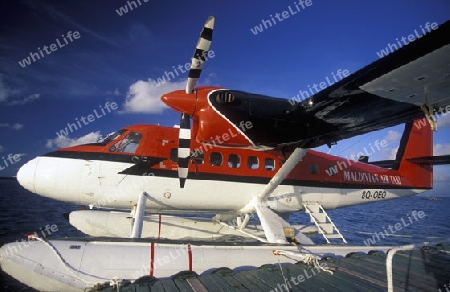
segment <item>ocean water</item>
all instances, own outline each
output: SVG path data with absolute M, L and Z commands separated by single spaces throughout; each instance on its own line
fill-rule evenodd
M 335 210 L 329 210 L 328 214 L 344 236 L 350 245 L 364 245 L 371 239 L 371 245 L 400 245 L 427 242 L 436 242 L 450 237 L 450 198 L 440 198 L 440 200 L 429 200 L 424 197 L 416 197 L 399 199 L 343 208 Z M 32 194 L 21 187 L 16 180 L 0 179 L 0 246 L 6 243 L 25 239 L 25 234 L 35 233 L 45 234 L 46 238 L 86 236 L 70 225 L 63 214 L 79 209 L 77 205 L 55 201 Z M 36 291 L 16 281 L 4 273 L 0 271 L 0 291 Z M 295 224 L 303 224 L 309 222 L 309 215 L 302 212 L 291 214 L 289 221 Z M 318 244 L 326 243 L 322 236 L 318 235 L 311 238 Z M 45 231 L 45 225 L 49 231 L 52 226 L 55 232 Z M 374 233 L 378 233 L 378 237 Z
M 77 209 L 77 205 L 59 202 L 38 196 L 26 190 L 20 186 L 16 180 L 4 179 L 0 179 L 0 246 L 9 242 L 20 241 L 26 238 L 25 234 L 37 233 L 42 236 L 41 228 L 48 237 L 86 236 L 70 225 L 68 221 L 62 215 Z M 36 291 L 15 280 L 1 271 L 0 274 L 0 291 Z M 57 227 L 57 231 L 52 233 L 50 228 L 50 236 L 45 230 L 45 225 L 53 226 L 55 223 Z

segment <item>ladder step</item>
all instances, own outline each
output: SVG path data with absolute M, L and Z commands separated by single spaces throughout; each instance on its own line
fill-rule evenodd
M 320 211 L 320 205 L 316 204 L 305 204 L 306 207 L 308 207 L 306 208 L 310 210 L 310 212 L 315 213 L 319 213 Z
M 341 239 L 344 237 L 340 234 L 326 234 L 326 237 L 330 239 Z
M 325 213 L 311 213 L 312 216 L 320 223 L 326 223 L 326 220 L 327 218 Z M 311 222 L 315 222 L 314 221 L 311 217 Z
M 325 233 L 326 234 L 333 234 L 334 232 L 333 224 L 331 223 L 318 223 L 318 227 L 319 225 L 320 227 Z
M 334 225 L 331 220 L 327 215 L 326 211 L 322 207 L 322 206 L 317 203 L 306 203 L 303 204 L 305 212 L 309 214 L 311 222 L 315 223 L 315 224 L 319 229 L 319 233 L 326 239 L 328 243 L 330 243 L 328 239 L 341 239 L 345 244 L 347 240 L 340 234 L 338 229 Z

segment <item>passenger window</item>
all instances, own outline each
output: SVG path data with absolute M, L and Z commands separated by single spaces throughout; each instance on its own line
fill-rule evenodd
M 112 146 L 111 146 L 109 150 L 112 151 L 122 152 L 127 153 L 135 153 L 135 152 L 139 145 L 139 143 L 142 138 L 142 134 L 135 132 L 130 132 L 124 139 L 117 142 Z
M 275 168 L 275 160 L 271 158 L 266 158 L 265 161 L 265 169 L 271 171 L 273 171 Z
M 258 169 L 259 165 L 258 157 L 254 156 L 249 156 L 247 162 L 248 168 L 253 169 Z
M 313 174 L 318 174 L 319 170 L 318 165 L 313 163 L 314 164 L 310 164 L 310 173 Z
M 222 165 L 223 159 L 222 154 L 217 152 L 212 152 L 210 155 L 210 164 L 213 166 L 218 166 Z
M 239 168 L 241 163 L 240 156 L 239 156 L 235 154 L 230 154 L 228 157 L 228 166 L 231 168 Z

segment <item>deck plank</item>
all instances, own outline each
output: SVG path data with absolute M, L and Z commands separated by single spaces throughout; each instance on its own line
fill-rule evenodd
M 363 279 L 357 274 L 353 273 L 353 271 L 344 268 L 340 266 L 338 266 L 332 275 L 328 277 L 329 281 L 340 287 L 341 291 L 384 291 L 387 289 L 372 281 L 368 281 Z
M 211 286 L 215 288 L 210 290 L 211 291 L 247 291 L 246 289 L 242 289 L 242 285 L 237 285 L 240 283 L 237 281 L 233 279 L 235 278 L 231 278 L 229 281 L 223 276 L 215 274 L 211 274 L 209 275 L 205 275 L 201 277 L 201 282 L 204 282 L 205 279 L 209 279 L 206 281 L 209 283 L 208 288 Z
M 210 291 L 223 291 L 223 289 L 218 285 L 217 284 L 210 275 L 204 275 L 198 278 L 201 283 Z
M 323 288 L 322 292 L 323 291 L 340 291 L 338 286 L 333 284 L 326 275 L 331 275 L 326 272 L 320 270 L 320 272 L 316 269 L 316 275 L 314 276 L 315 280 L 314 281 L 310 281 L 312 275 L 313 275 L 312 271 L 312 267 L 309 266 L 303 263 L 297 263 L 292 265 L 288 266 L 288 270 L 287 274 L 291 275 L 291 277 L 295 277 L 298 284 L 294 286 L 296 287 L 298 286 L 299 291 L 311 291 L 311 289 L 317 289 L 317 287 Z
M 160 281 L 162 282 L 164 291 L 180 291 L 180 289 L 178 289 L 178 287 L 172 279 L 169 279 L 165 280 Z
M 149 290 L 142 289 L 136 291 L 143 292 L 151 291 L 154 292 L 165 292 L 163 284 L 163 281 L 160 280 L 160 281 L 155 282 L 152 286 L 147 289 Z M 140 287 L 138 288 L 142 288 L 144 287 Z
M 262 280 L 261 282 L 259 278 L 254 276 L 254 273 L 250 273 L 253 271 L 243 271 L 234 275 L 233 276 L 236 280 L 241 281 L 246 288 L 251 291 L 269 291 L 273 288 L 269 286 L 264 282 Z

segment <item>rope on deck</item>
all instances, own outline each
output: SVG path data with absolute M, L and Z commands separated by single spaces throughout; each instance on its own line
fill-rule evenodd
M 288 251 L 278 250 L 274 250 L 273 253 L 275 255 L 283 255 L 287 257 L 289 256 L 301 259 L 299 260 L 310 266 L 312 266 L 320 269 L 328 273 L 333 274 L 333 271 L 320 265 L 319 261 L 319 257 L 316 256 L 312 254 L 306 253 L 299 253 Z

